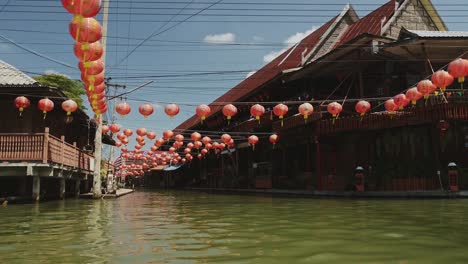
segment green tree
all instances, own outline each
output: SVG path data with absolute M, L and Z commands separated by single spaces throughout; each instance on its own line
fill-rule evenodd
M 86 111 L 86 107 L 83 104 L 83 100 L 81 96 L 86 94 L 84 87 L 81 81 L 77 80 L 73 80 L 65 76 L 57 74 L 48 74 L 44 75 L 33 77 L 39 84 L 47 86 L 55 87 L 59 89 L 69 98 L 73 99 L 77 103 L 79 108 Z

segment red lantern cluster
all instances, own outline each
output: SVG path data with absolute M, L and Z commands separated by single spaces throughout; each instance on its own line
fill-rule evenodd
M 78 66 L 81 71 L 81 76 L 82 80 L 85 84 L 89 102 L 93 111 L 99 116 L 107 111 L 107 102 L 105 96 L 104 71 L 104 65 L 101 59 L 104 51 L 100 41 L 102 37 L 102 28 L 100 24 L 94 17 L 100 12 L 102 5 L 101 0 L 62 0 L 62 4 L 65 9 L 74 16 L 69 25 L 69 32 L 75 41 L 74 49 L 74 53 L 79 60 Z M 73 111 L 68 111 L 64 108 L 67 113 L 71 113 Z

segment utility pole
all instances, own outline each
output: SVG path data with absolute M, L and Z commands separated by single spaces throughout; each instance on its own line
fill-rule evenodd
M 94 155 L 95 157 L 93 179 L 93 198 L 98 199 L 102 197 L 101 186 L 101 168 L 102 146 L 102 116 L 98 116 L 97 121 L 95 137 L 95 151 Z M 103 48 L 104 52 L 103 51 L 102 61 L 105 67 L 106 55 L 107 31 L 108 24 L 108 20 L 109 0 L 104 0 L 103 10 L 102 43 Z

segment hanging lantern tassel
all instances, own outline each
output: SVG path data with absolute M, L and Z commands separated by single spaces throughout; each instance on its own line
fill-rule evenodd
M 47 111 L 43 111 L 43 119 L 45 120 L 47 113 Z
M 227 120 L 228 125 L 230 125 L 231 116 L 229 116 L 228 115 Z
M 21 118 L 22 114 L 23 110 L 24 112 L 24 108 L 20 107 L 22 108 L 19 108 L 19 115 Z
M 252 144 L 252 150 L 255 151 L 255 144 Z
M 207 117 L 203 116 L 201 118 L 201 124 L 203 124 L 203 122 L 206 118 Z
M 259 125 L 260 123 L 260 116 L 256 116 L 256 120 L 258 120 Z
M 360 122 L 364 121 L 363 120 L 363 116 L 364 118 L 365 113 L 361 113 L 360 116 Z
M 273 144 L 273 149 L 275 149 L 276 143 Z
M 279 116 L 279 118 L 281 121 L 281 127 L 283 127 L 283 125 L 284 121 L 283 123 L 284 119 L 283 116 Z
M 307 124 L 308 116 L 306 113 L 304 116 L 304 123 Z

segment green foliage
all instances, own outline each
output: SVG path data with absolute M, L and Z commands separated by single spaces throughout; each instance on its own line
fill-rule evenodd
M 81 81 L 71 79 L 65 76 L 57 74 L 46 74 L 48 75 L 37 76 L 33 78 L 42 85 L 48 86 L 55 87 L 59 89 L 69 98 L 74 100 L 78 105 L 80 109 L 84 110 L 87 108 L 83 104 L 83 100 L 81 96 L 86 94 L 85 90 Z

